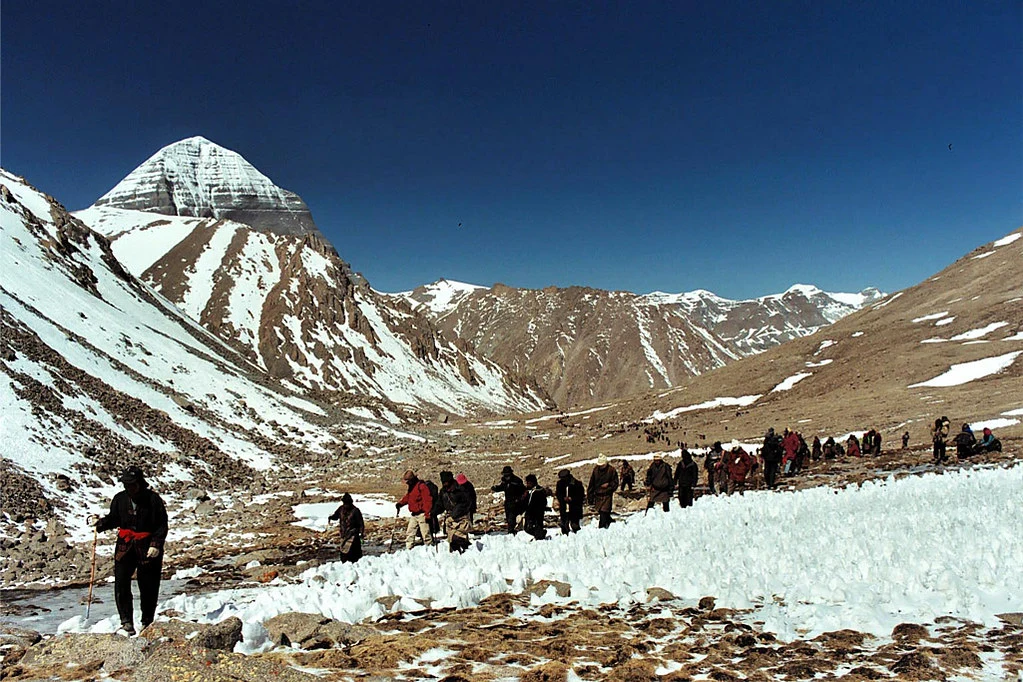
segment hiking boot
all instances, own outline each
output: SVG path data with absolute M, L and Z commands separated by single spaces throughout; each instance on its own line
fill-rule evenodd
M 121 623 L 121 630 L 124 631 L 127 636 L 134 636 L 136 633 L 135 629 L 132 623 Z

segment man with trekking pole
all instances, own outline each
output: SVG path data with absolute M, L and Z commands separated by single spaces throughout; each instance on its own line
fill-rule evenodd
M 114 559 L 114 594 L 122 629 L 128 636 L 135 635 L 131 581 L 134 573 L 138 578 L 142 630 L 154 621 L 161 577 L 164 542 L 168 531 L 168 519 L 164 502 L 158 494 L 151 490 L 141 470 L 135 466 L 130 466 L 121 474 L 120 481 L 125 488 L 113 497 L 108 514 L 101 518 L 94 516 L 89 517 L 97 532 L 118 528 Z

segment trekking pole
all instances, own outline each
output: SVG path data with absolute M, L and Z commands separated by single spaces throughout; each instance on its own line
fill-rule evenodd
M 392 531 L 388 548 L 388 553 L 392 553 L 394 545 L 395 535 L 399 521 L 400 510 L 396 511 L 395 524 L 392 525 Z
M 94 538 L 92 546 L 91 563 L 91 568 L 88 594 L 87 598 L 86 621 L 88 621 L 90 615 L 94 584 L 97 560 L 98 529 L 94 525 Z

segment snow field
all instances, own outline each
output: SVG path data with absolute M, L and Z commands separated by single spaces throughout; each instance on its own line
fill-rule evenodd
M 790 493 L 752 492 L 742 496 L 701 498 L 691 509 L 632 515 L 604 531 L 588 525 L 580 533 L 563 538 L 555 528 L 548 540 L 537 542 L 523 534 L 481 536 L 464 555 L 449 555 L 446 544 L 364 558 L 356 564 L 329 563 L 303 573 L 300 582 L 171 598 L 159 606 L 180 610 L 185 618 L 214 623 L 234 614 L 243 620 L 245 640 L 236 650 L 252 653 L 272 647 L 260 622 L 277 614 L 293 611 L 313 612 L 348 622 L 379 618 L 386 610 L 375 599 L 387 595 L 401 596 L 394 610 L 419 610 L 426 599 L 435 607 L 470 607 L 496 592 L 520 593 L 529 583 L 546 579 L 570 583 L 572 596 L 560 599 L 551 588 L 536 603 L 577 602 L 583 607 L 614 602 L 622 606 L 645 601 L 647 587 L 661 587 L 689 602 L 713 594 L 719 606 L 756 609 L 751 616 L 784 639 L 850 627 L 884 637 L 900 622 L 927 622 L 946 614 L 990 624 L 994 614 L 1023 610 L 1023 512 L 1019 504 L 1023 465 L 1007 469 L 976 469 L 867 483 L 842 489 L 820 488 Z M 115 616 L 91 627 L 96 633 L 116 629 Z M 72 618 L 62 629 L 78 629 L 82 624 Z

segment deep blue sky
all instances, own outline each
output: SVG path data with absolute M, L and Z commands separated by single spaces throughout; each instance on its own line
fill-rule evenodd
M 240 153 L 279 185 L 300 194 L 340 253 L 379 290 L 396 291 L 441 278 L 529 287 L 581 285 L 644 292 L 706 288 L 735 299 L 773 293 L 801 281 L 835 291 L 856 291 L 871 284 L 892 291 L 917 283 L 981 243 L 1000 237 L 1023 224 L 1023 6 L 1022 2 L 727 2 L 543 3 L 79 2 L 3 2 L 0 163 L 75 210 L 89 205 L 158 148 L 199 134 Z

